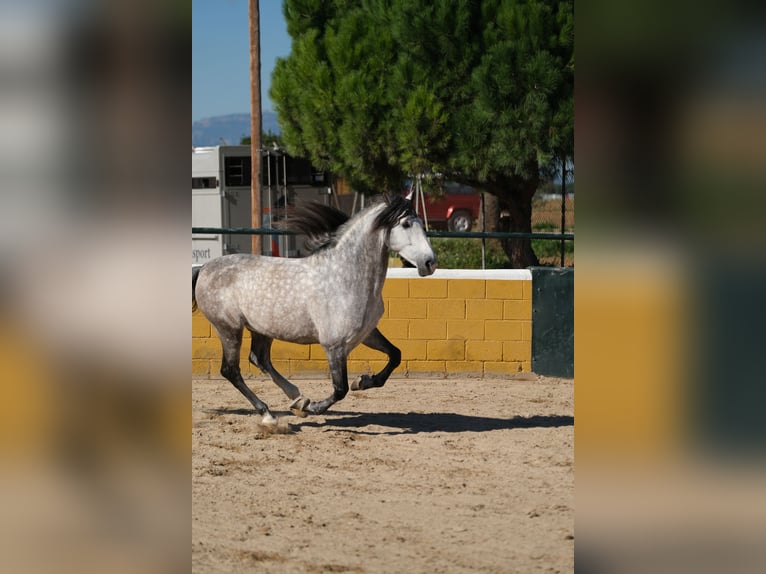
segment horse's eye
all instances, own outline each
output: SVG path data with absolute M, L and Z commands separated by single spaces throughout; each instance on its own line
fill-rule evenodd
M 405 220 L 402 224 L 402 226 L 405 230 L 406 229 L 410 228 L 411 224 L 409 220 Z

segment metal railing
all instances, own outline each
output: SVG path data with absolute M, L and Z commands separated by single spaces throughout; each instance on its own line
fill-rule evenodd
M 461 232 L 430 230 L 425 233 L 430 237 L 475 238 L 498 239 L 530 239 L 574 241 L 574 233 L 552 233 L 530 232 Z M 244 235 L 300 235 L 300 233 L 273 228 L 226 228 L 204 227 L 192 227 L 192 234 L 221 234 Z
M 482 239 L 481 268 L 485 268 L 485 258 L 486 246 L 484 240 L 489 239 L 524 239 L 558 241 L 561 245 L 561 266 L 564 267 L 564 246 L 566 241 L 574 241 L 574 233 L 532 232 L 492 232 L 472 231 L 462 232 L 450 231 L 430 230 L 426 231 L 427 237 L 442 238 L 475 238 Z M 192 234 L 249 235 L 273 236 L 302 235 L 296 232 L 273 228 L 250 228 L 246 227 L 232 228 L 204 227 L 192 227 Z

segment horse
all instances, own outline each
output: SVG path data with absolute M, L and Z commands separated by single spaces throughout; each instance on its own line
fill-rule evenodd
M 309 235 L 310 255 L 303 258 L 280 258 L 248 254 L 224 255 L 192 271 L 192 302 L 212 324 L 220 339 L 223 352 L 221 374 L 243 394 L 261 417 L 262 424 L 272 426 L 278 423 L 269 408 L 244 382 L 239 365 L 242 338 L 245 327 L 252 334 L 249 361 L 269 376 L 292 401 L 288 408 L 297 416 L 319 415 L 348 394 L 347 356 L 359 343 L 387 354 L 388 361 L 381 371 L 372 375 L 363 375 L 350 386 L 353 391 L 382 387 L 401 360 L 401 352 L 378 330 L 377 325 L 384 311 L 382 295 L 389 251 L 393 251 L 417 268 L 420 277 L 433 274 L 436 268 L 436 258 L 423 226 L 410 201 L 396 195 L 375 203 L 350 218 L 338 210 L 317 203 L 295 208 L 280 227 Z M 311 401 L 275 369 L 271 361 L 271 346 L 275 339 L 302 344 L 319 343 L 327 356 L 333 387 L 333 393 L 322 401 Z

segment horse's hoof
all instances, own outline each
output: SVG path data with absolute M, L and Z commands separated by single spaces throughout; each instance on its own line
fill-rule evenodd
M 370 387 L 371 378 L 367 375 L 362 375 L 359 380 L 356 380 L 351 383 L 350 389 L 353 391 L 365 390 Z
M 307 417 L 309 413 L 306 410 L 311 401 L 304 397 L 300 396 L 294 401 L 289 406 L 290 411 L 297 416 L 302 417 Z
M 278 423 L 278 419 L 273 416 L 268 412 L 263 415 L 261 419 L 260 424 L 267 427 L 276 427 Z

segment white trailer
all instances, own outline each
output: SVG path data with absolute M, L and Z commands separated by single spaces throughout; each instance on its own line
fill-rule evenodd
M 192 148 L 192 227 L 251 228 L 251 150 L 249 145 Z M 278 215 L 279 209 L 296 201 L 319 201 L 330 202 L 330 179 L 328 174 L 313 168 L 308 161 L 291 157 L 277 149 L 265 149 L 262 158 L 262 227 L 272 227 L 272 215 Z M 192 265 L 198 265 L 225 254 L 236 253 L 251 253 L 252 235 L 220 234 L 192 234 Z M 262 254 L 292 257 L 301 255 L 303 240 L 292 236 L 262 236 Z
M 192 152 L 192 227 L 251 227 L 250 173 L 249 168 L 250 146 L 217 146 L 196 148 Z M 251 235 L 192 234 L 192 263 L 201 264 L 225 254 L 234 253 L 249 253 L 251 249 Z M 246 157 L 248 165 L 244 165 Z

